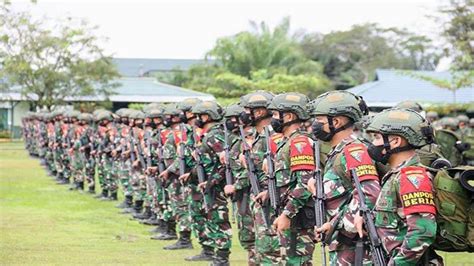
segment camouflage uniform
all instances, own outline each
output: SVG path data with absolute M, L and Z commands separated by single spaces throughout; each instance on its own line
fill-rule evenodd
M 355 247 L 359 238 L 354 223 L 354 218 L 359 206 L 359 198 L 353 184 L 350 169 L 357 169 L 363 192 L 366 199 L 366 203 L 369 208 L 373 207 L 380 191 L 379 179 L 375 164 L 368 154 L 366 146 L 352 134 L 332 148 L 325 163 L 323 178 L 323 183 L 325 198 L 326 212 L 332 227 L 336 230 L 332 236 L 328 236 L 330 261 L 331 265 L 339 264 L 346 265 L 355 263 Z M 365 104 L 361 98 L 345 91 L 334 91 L 321 95 L 310 103 L 311 114 L 315 116 L 327 116 L 330 132 L 325 132 L 317 121 L 313 125 L 313 134 L 324 141 L 330 141 L 340 128 L 349 128 L 350 123 L 335 130 L 333 123 L 333 116 L 344 116 L 357 123 L 367 111 Z M 364 245 L 363 264 L 370 264 L 371 260 L 368 245 Z
M 389 259 L 388 265 L 433 265 L 442 264 L 442 260 L 434 253 L 427 253 L 423 260 L 422 257 L 436 238 L 436 208 L 434 200 L 434 188 L 431 174 L 421 164 L 418 156 L 414 155 L 397 166 L 392 166 L 391 170 L 382 178 L 382 189 L 375 206 L 375 224 Z M 405 138 L 408 143 L 403 147 L 398 147 L 400 151 L 407 150 L 413 150 L 432 142 L 432 136 L 426 133 L 430 127 L 427 121 L 419 114 L 407 109 L 390 109 L 377 114 L 374 119 L 368 127 L 369 131 L 382 134 L 386 154 L 379 158 L 385 159 L 398 153 L 390 147 L 388 136 L 395 135 Z M 372 152 L 371 156 L 378 158 L 381 152 Z M 407 129 L 402 131 L 398 130 L 400 128 Z

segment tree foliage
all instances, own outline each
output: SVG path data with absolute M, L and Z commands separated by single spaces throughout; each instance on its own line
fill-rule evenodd
M 324 73 L 334 82 L 336 87 L 340 89 L 348 88 L 372 80 L 374 76 L 375 69 L 380 68 L 389 68 L 423 70 L 433 70 L 439 61 L 440 55 L 433 48 L 430 39 L 425 36 L 416 35 L 405 30 L 394 28 L 381 28 L 377 24 L 369 23 L 370 24 L 354 25 L 350 30 L 344 31 L 337 31 L 326 34 L 316 33 L 308 34 L 302 38 L 301 45 L 304 53 L 310 58 L 320 63 L 324 66 Z
M 43 18 L 34 21 L 29 13 L 17 13 L 5 8 L 0 12 L 0 79 L 5 79 L 9 85 L 17 85 L 21 87 L 21 93 L 32 101 L 33 106 L 50 108 L 63 103 L 70 97 L 85 96 L 106 96 L 111 94 L 115 84 L 111 81 L 119 75 L 109 56 L 105 55 L 103 49 L 99 46 L 100 40 L 94 33 L 95 29 L 83 21 L 77 21 L 71 18 L 61 21 L 54 21 Z M 33 101 L 32 95 L 36 95 L 37 99 Z

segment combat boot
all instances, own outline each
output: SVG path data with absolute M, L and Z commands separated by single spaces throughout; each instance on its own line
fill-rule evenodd
M 89 186 L 88 193 L 93 194 L 95 194 L 95 186 Z
M 219 249 L 221 250 L 217 250 L 216 255 L 214 258 L 213 262 L 210 264 L 213 266 L 229 266 L 229 257 L 230 251 L 227 249 Z
M 157 219 L 157 215 L 153 212 L 152 211 L 152 215 L 149 219 L 145 220 L 139 222 L 146 225 L 159 225 L 159 220 Z
M 151 207 L 149 206 L 145 206 L 144 211 L 142 213 L 138 213 L 134 215 L 133 216 L 134 219 L 145 220 L 143 219 L 148 219 L 152 216 Z
M 69 190 L 72 190 L 70 191 L 75 190 L 76 190 L 78 185 L 77 186 L 77 181 L 73 181 L 71 184 L 71 187 L 70 185 Z
M 150 233 L 156 233 L 160 234 L 166 232 L 167 228 L 166 223 L 164 220 L 159 219 L 158 221 L 158 225 L 154 229 L 150 230 Z
M 144 201 L 142 200 L 137 200 L 136 199 L 135 204 L 133 208 L 133 212 L 131 213 L 136 214 L 137 214 L 141 213 L 143 209 L 143 205 Z
M 175 240 L 178 238 L 176 234 L 176 225 L 175 221 L 169 221 L 166 226 L 167 226 L 167 230 L 163 233 L 158 235 L 152 236 L 151 239 L 156 240 Z
M 109 197 L 108 199 L 112 201 L 116 201 L 118 200 L 118 196 L 116 190 L 115 192 L 111 192 Z
M 82 181 L 81 181 L 77 182 L 77 184 L 76 189 L 82 191 L 84 190 L 84 182 Z
M 200 254 L 188 257 L 185 258 L 186 261 L 213 261 L 214 259 L 214 251 L 211 247 L 205 246 L 203 246 L 203 249 Z
M 108 190 L 104 189 L 103 188 L 100 198 L 101 201 L 107 201 L 108 199 Z
M 132 207 L 133 203 L 133 196 L 129 195 L 126 195 L 124 201 L 120 204 L 115 207 L 120 208 L 122 208 L 123 209 Z
M 171 245 L 167 246 L 166 246 L 162 249 L 169 250 L 188 249 L 193 249 L 193 246 L 191 240 L 191 232 L 189 231 L 182 231 L 184 232 L 180 232 L 180 237 L 177 242 Z

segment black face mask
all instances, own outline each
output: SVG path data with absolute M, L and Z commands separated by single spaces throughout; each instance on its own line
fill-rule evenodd
M 155 122 L 151 121 L 152 122 L 149 122 L 148 126 L 153 127 L 151 128 L 156 128 L 156 124 L 157 125 Z
M 225 119 L 225 124 L 228 131 L 233 131 L 235 129 L 239 126 L 238 122 L 232 121 L 231 119 L 227 119 L 226 121 Z
M 245 112 L 242 112 L 239 117 L 243 124 L 246 125 L 251 125 L 252 123 L 251 115 Z
M 282 120 L 280 119 L 278 119 L 272 118 L 271 123 L 271 125 L 273 129 L 276 133 L 282 133 L 283 129 L 283 124 L 284 124 Z
M 201 118 L 196 118 L 195 122 L 195 126 L 200 127 L 198 128 L 203 128 L 206 123 L 207 122 L 202 121 Z
M 184 113 L 180 113 L 182 114 L 179 114 L 180 121 L 183 123 L 188 123 L 188 119 Z
M 331 140 L 334 134 L 333 133 L 324 131 L 323 127 L 325 123 L 321 123 L 317 121 L 315 121 L 312 125 L 312 132 L 316 139 L 318 139 L 322 141 L 327 142 Z
M 163 123 L 164 126 L 166 127 L 170 127 L 172 123 L 172 118 L 164 118 Z
M 371 143 L 368 143 L 367 146 L 369 156 L 375 161 L 380 163 L 385 164 L 387 163 L 390 156 L 388 153 L 384 154 L 382 153 L 385 148 L 385 146 L 383 145 L 375 145 Z

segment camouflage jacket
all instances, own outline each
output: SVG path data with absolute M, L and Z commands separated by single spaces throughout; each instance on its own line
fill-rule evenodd
M 359 206 L 359 198 L 356 190 L 353 185 L 352 178 L 350 170 L 355 168 L 358 174 L 365 197 L 367 206 L 372 209 L 380 192 L 380 187 L 378 174 L 374 162 L 368 154 L 366 146 L 352 135 L 342 141 L 331 150 L 325 164 L 323 179 L 324 192 L 326 199 L 326 211 L 332 226 L 336 227 L 336 233 L 333 235 L 329 250 L 336 250 L 343 247 L 338 243 L 342 243 L 341 238 L 355 239 L 357 230 L 354 225 L 354 218 Z
M 283 137 L 276 148 L 275 159 L 275 170 L 276 184 L 280 193 L 280 202 L 283 208 L 283 213 L 290 218 L 294 218 L 301 208 L 309 203 L 312 199 L 312 195 L 307 186 L 308 180 L 313 176 L 313 172 L 315 168 L 315 162 L 313 144 L 313 140 L 308 136 L 297 130 L 288 137 Z
M 382 189 L 375 206 L 375 223 L 378 233 L 382 240 L 384 247 L 390 258 L 389 265 L 415 265 L 429 246 L 433 243 L 436 235 L 436 219 L 435 221 L 436 210 L 433 196 L 434 196 L 432 177 L 420 163 L 420 158 L 416 155 L 415 156 L 388 172 L 382 179 Z

